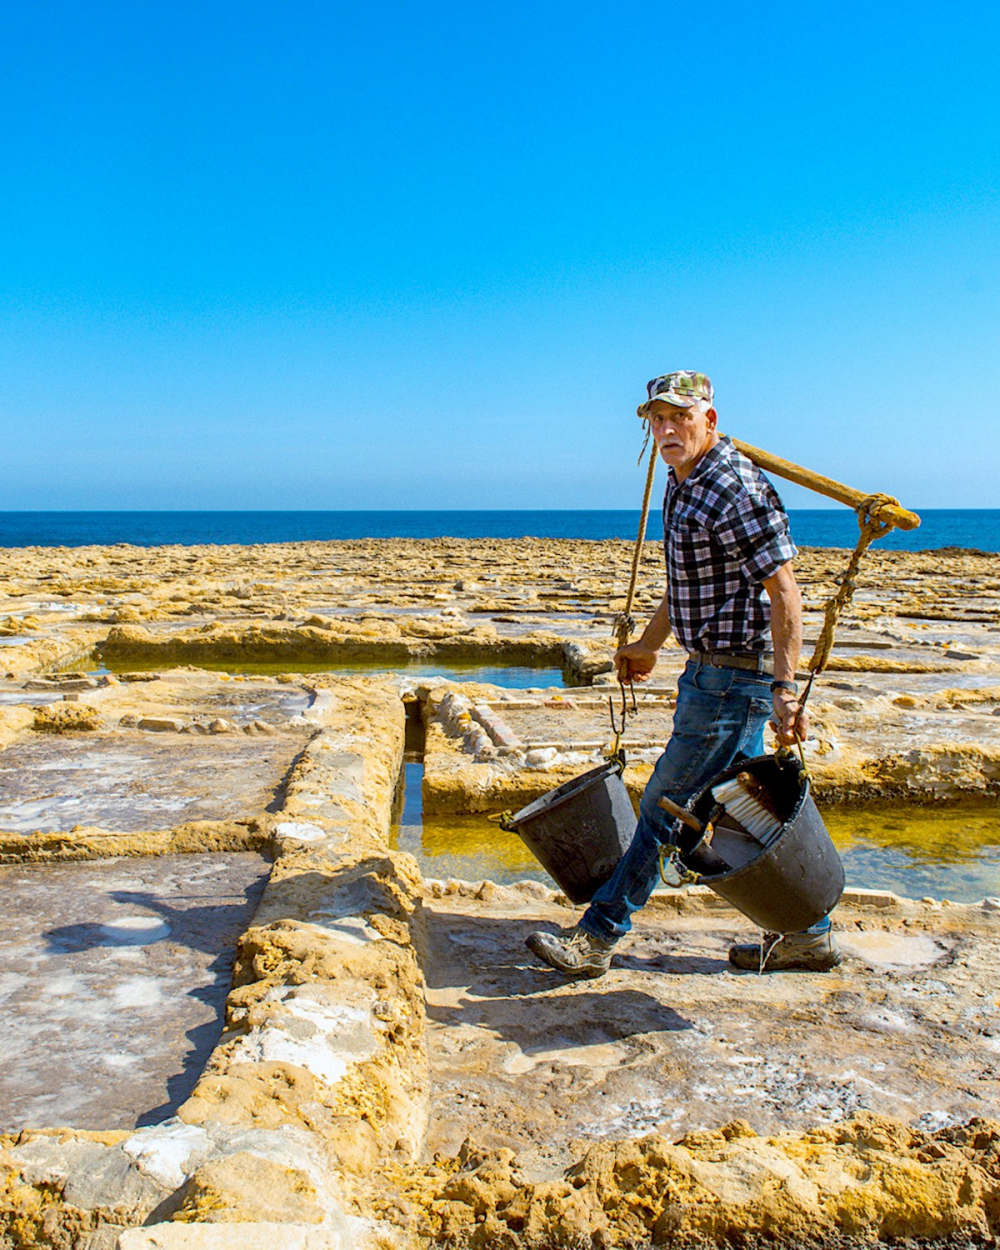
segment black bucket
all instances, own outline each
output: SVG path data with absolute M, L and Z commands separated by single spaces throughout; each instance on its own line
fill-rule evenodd
M 515 831 L 572 902 L 585 904 L 611 875 L 635 835 L 636 819 L 617 761 L 610 761 L 552 790 L 519 811 L 504 823 Z
M 808 774 L 795 756 L 784 753 L 778 756 L 765 755 L 738 763 L 721 772 L 687 805 L 704 825 L 715 807 L 712 788 L 747 771 L 768 790 L 782 829 L 764 846 L 747 836 L 717 826 L 710 847 L 686 826 L 680 825 L 680 860 L 712 889 L 767 932 L 801 932 L 816 923 L 830 912 L 843 893 L 845 878 L 841 860 L 809 792 Z

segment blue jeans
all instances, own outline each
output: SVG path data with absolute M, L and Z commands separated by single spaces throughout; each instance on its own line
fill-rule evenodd
M 604 941 L 615 941 L 631 929 L 631 915 L 646 904 L 659 878 L 660 847 L 671 841 L 676 820 L 657 805 L 660 797 L 666 795 L 682 806 L 717 774 L 739 759 L 764 754 L 764 728 L 772 712 L 771 676 L 740 669 L 718 668 L 689 661 L 680 677 L 671 737 L 645 788 L 640 805 L 640 814 L 634 838 L 610 879 L 599 888 L 579 924 L 586 932 Z M 830 927 L 828 917 L 807 931 L 821 933 Z

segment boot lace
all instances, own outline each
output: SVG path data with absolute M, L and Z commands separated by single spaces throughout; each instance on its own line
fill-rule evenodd
M 781 942 L 785 936 L 783 933 L 765 932 L 762 936 L 762 940 L 759 949 L 760 953 L 759 976 L 764 973 L 768 961 L 774 951 Z

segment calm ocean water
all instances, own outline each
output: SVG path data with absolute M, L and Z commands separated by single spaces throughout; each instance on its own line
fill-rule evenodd
M 0 512 L 0 547 L 105 545 L 125 542 L 136 546 L 216 544 L 251 544 L 372 538 L 502 538 L 635 539 L 639 511 L 344 511 Z M 886 548 L 910 550 L 959 547 L 1000 553 L 1000 510 L 923 510 L 921 528 L 911 532 L 894 531 L 879 543 Z M 793 534 L 799 546 L 853 547 L 859 532 L 854 514 L 845 509 L 790 510 Z M 658 512 L 650 518 L 649 538 L 663 537 Z

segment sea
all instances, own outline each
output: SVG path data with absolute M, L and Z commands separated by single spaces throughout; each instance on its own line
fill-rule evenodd
M 521 538 L 588 540 L 635 539 L 640 517 L 639 510 L 381 511 L 302 511 L 44 511 L 0 512 L 0 547 L 69 547 L 122 544 L 138 546 L 225 544 L 251 545 L 286 542 L 352 540 L 374 538 Z M 908 550 L 958 548 L 1000 553 L 1000 509 L 931 509 L 921 512 L 921 527 L 911 531 L 894 530 L 877 542 L 882 548 Z M 859 533 L 855 513 L 845 509 L 792 509 L 789 513 L 793 536 L 799 546 L 854 548 Z M 653 511 L 647 533 L 650 539 L 662 539 L 660 513 Z

